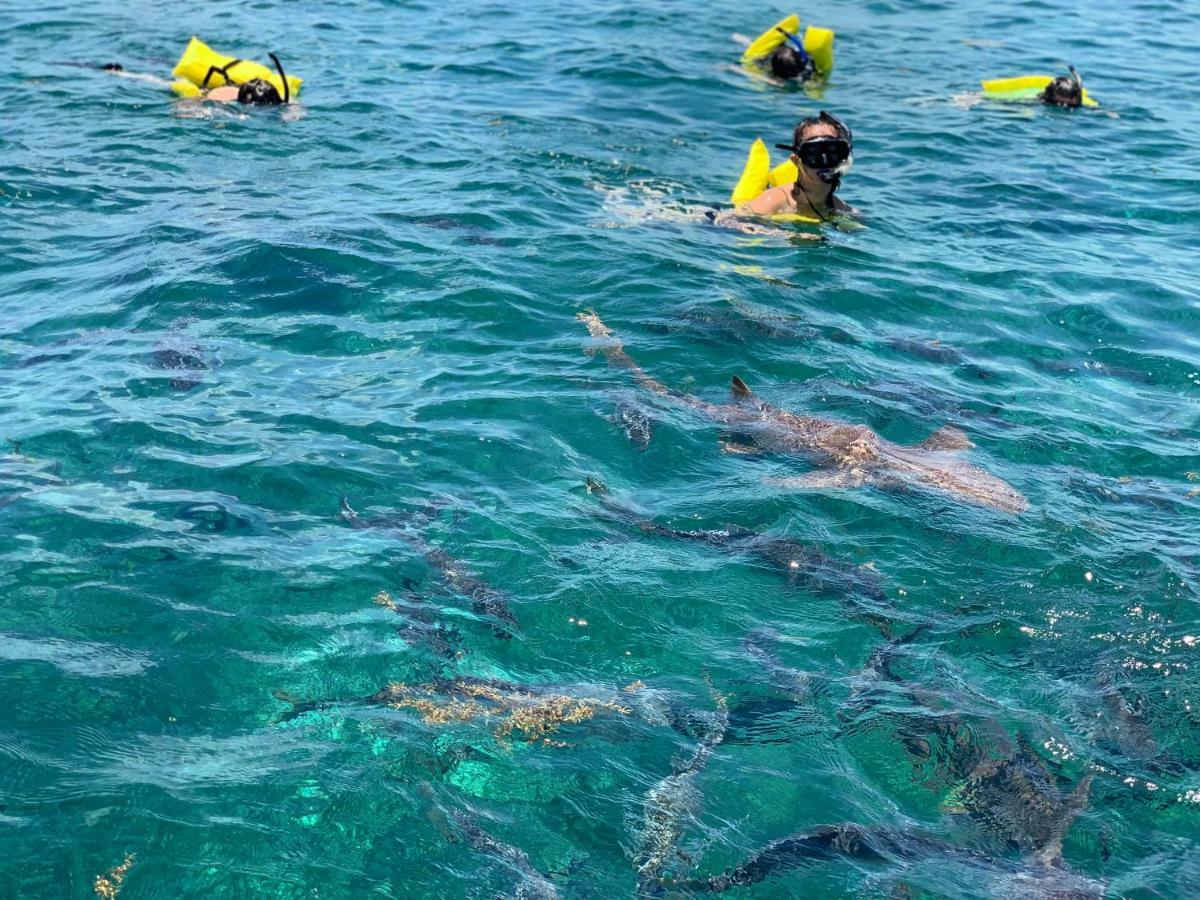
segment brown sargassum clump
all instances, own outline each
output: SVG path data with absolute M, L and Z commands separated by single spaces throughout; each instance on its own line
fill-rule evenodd
M 387 591 L 379 591 L 373 598 L 374 603 L 395 612 L 400 611 L 397 603 Z
M 495 721 L 492 733 L 503 742 L 515 734 L 528 743 L 539 742 L 553 746 L 564 746 L 549 737 L 563 726 L 581 723 L 593 718 L 597 712 L 606 711 L 628 716 L 633 710 L 612 700 L 577 696 L 549 691 L 542 693 L 517 685 L 460 677 L 441 682 L 412 685 L 401 683 L 391 683 L 372 698 L 376 702 L 397 709 L 412 709 L 418 712 L 426 724 L 443 725 L 486 719 Z
M 128 872 L 133 867 L 134 859 L 133 854 L 127 854 L 121 864 L 112 868 L 105 873 L 95 877 L 93 886 L 96 896 L 105 900 L 114 900 L 120 892 Z

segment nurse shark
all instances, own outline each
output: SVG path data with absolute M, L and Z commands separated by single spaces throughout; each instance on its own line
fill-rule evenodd
M 791 478 L 774 479 L 771 483 L 784 488 L 810 489 L 858 487 L 871 484 L 887 487 L 921 486 L 946 494 L 958 500 L 1014 514 L 1027 510 L 1029 501 L 1010 485 L 982 469 L 958 459 L 955 454 L 974 446 L 962 431 L 946 426 L 915 446 L 902 446 L 885 440 L 868 427 L 788 412 L 758 399 L 738 376 L 733 378 L 731 401 L 722 405 L 672 389 L 648 374 L 626 353 L 620 341 L 593 311 L 578 313 L 592 337 L 604 341 L 597 349 L 605 354 L 611 365 L 629 370 L 642 388 L 699 412 L 719 424 L 735 427 L 753 437 L 755 449 L 806 456 L 822 469 Z

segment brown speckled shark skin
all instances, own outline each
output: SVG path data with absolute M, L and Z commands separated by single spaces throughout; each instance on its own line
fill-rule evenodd
M 624 350 L 621 343 L 593 311 L 578 314 L 592 337 L 604 341 L 595 349 L 604 353 L 611 365 L 629 370 L 641 387 L 699 412 L 716 422 L 754 435 L 757 449 L 805 456 L 821 468 L 794 478 L 774 479 L 770 483 L 783 488 L 810 489 L 855 487 L 874 484 L 886 487 L 920 486 L 944 493 L 958 500 L 1016 515 L 1028 509 L 1028 500 L 1006 482 L 954 456 L 974 446 L 960 430 L 944 426 L 918 445 L 907 447 L 887 441 L 867 427 L 811 416 L 798 415 L 772 406 L 753 395 L 740 378 L 734 377 L 731 403 L 714 404 L 670 388 L 644 371 Z

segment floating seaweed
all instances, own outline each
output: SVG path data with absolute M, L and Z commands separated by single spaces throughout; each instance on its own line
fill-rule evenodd
M 105 900 L 115 900 L 123 886 L 126 877 L 134 862 L 134 854 L 126 854 L 122 863 L 110 869 L 105 873 L 95 877 L 93 886 L 96 896 Z
M 465 677 L 415 685 L 397 682 L 388 685 L 370 698 L 370 702 L 396 709 L 411 709 L 419 713 L 426 724 L 447 725 L 483 719 L 494 721 L 493 735 L 503 743 L 515 735 L 528 743 L 541 743 L 548 746 L 566 746 L 551 737 L 564 726 L 577 724 L 590 720 L 599 712 L 612 712 L 624 716 L 632 715 L 632 708 L 610 699 L 572 695 L 555 691 L 542 692 L 526 687 L 503 682 Z

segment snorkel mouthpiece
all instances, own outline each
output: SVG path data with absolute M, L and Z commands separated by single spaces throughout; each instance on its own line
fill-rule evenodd
M 850 171 L 853 165 L 853 133 L 849 126 L 838 117 L 822 109 L 818 114 L 820 119 L 834 126 L 846 144 L 847 152 L 844 160 L 830 170 L 817 171 L 818 177 L 824 182 L 832 185 L 834 190 L 840 185 L 841 178 Z

